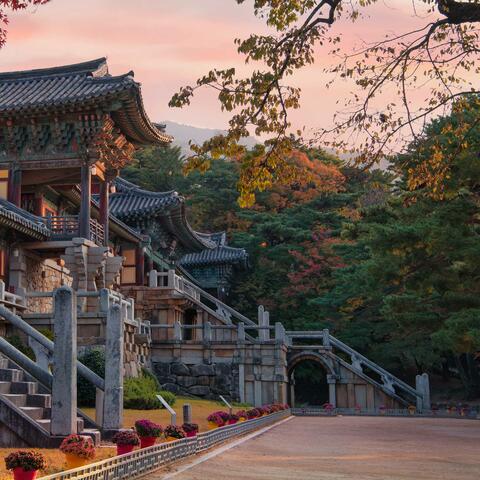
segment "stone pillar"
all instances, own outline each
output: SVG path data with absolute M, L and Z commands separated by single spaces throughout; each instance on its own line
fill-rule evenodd
M 276 322 L 275 325 L 275 340 L 277 344 L 284 344 L 286 339 L 285 328 L 284 328 L 282 323 L 280 322 Z
M 106 351 L 105 372 L 105 398 L 104 419 L 103 428 L 106 430 L 117 430 L 122 428 L 123 418 L 123 386 L 124 324 L 121 315 L 121 310 L 119 305 L 112 305 L 109 310 L 107 318 L 105 350 Z
M 149 287 L 152 288 L 158 287 L 158 278 L 157 274 L 158 274 L 157 270 L 153 269 L 149 271 Z
M 77 320 L 76 297 L 71 288 L 64 286 L 56 290 L 54 294 L 54 343 L 53 366 L 52 401 L 51 428 L 52 435 L 68 435 L 77 432 Z
M 86 239 L 90 240 L 90 229 L 91 207 L 91 166 L 86 162 L 81 168 L 81 201 L 79 221 L 79 236 Z
M 423 373 L 422 375 L 416 375 L 416 391 L 422 396 L 417 397 L 416 404 L 417 410 L 421 411 L 424 410 L 431 410 L 430 394 L 429 377 L 427 373 Z
M 182 326 L 181 324 L 177 319 L 174 323 L 174 341 L 179 342 L 183 341 L 182 340 Z
M 99 207 L 100 222 L 104 229 L 104 239 L 105 237 L 104 245 L 108 247 L 109 241 L 109 197 L 110 181 L 106 180 L 100 184 L 100 198 Z
M 192 408 L 190 404 L 184 404 L 182 409 L 183 413 L 183 423 L 191 423 L 192 421 Z
M 239 369 L 239 399 L 241 403 L 245 403 L 246 402 L 245 393 L 245 366 L 242 359 L 241 359 L 238 367 Z
M 327 381 L 329 388 L 329 402 L 335 409 L 336 407 L 336 378 L 335 378 L 331 375 L 327 375 Z

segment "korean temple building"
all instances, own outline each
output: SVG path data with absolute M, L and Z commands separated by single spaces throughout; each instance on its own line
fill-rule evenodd
M 173 140 L 162 128 L 149 120 L 143 107 L 140 86 L 134 79 L 133 72 L 118 76 L 109 75 L 106 58 L 62 67 L 0 74 L 0 224 L 3 228 L 0 255 L 0 276 L 11 293 L 18 293 L 42 285 L 48 288 L 54 287 L 62 268 L 63 281 L 81 266 L 72 264 L 74 256 L 66 254 L 74 238 L 82 238 L 104 249 L 109 274 L 107 283 L 122 285 L 146 285 L 148 270 L 167 270 L 175 265 L 192 274 L 201 285 L 213 292 L 225 290 L 234 268 L 246 266 L 245 250 L 226 247 L 224 234 L 202 234 L 194 231 L 188 223 L 184 197 L 175 192 L 148 192 L 120 178 L 118 173 L 131 159 L 136 149 L 149 145 L 167 145 Z M 74 274 L 71 281 L 93 283 L 93 277 L 80 280 Z M 40 277 L 25 274 L 27 270 L 43 272 Z

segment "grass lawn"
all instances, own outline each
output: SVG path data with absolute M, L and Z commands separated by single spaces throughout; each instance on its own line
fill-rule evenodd
M 182 408 L 185 403 L 189 403 L 192 407 L 192 416 L 193 422 L 199 424 L 200 431 L 207 431 L 207 422 L 206 418 L 212 411 L 219 410 L 226 410 L 224 404 L 216 401 L 195 399 L 181 397 L 177 397 L 177 400 L 173 408 L 177 411 L 177 424 L 182 425 Z M 124 428 L 132 428 L 136 420 L 146 418 L 166 427 L 170 422 L 170 415 L 165 409 L 151 410 L 131 410 L 129 409 L 124 411 Z M 26 448 L 25 450 L 33 450 L 41 452 L 45 457 L 49 468 L 42 475 L 54 473 L 64 470 L 64 455 L 57 449 L 30 449 Z M 103 446 L 97 449 L 96 457 L 92 462 L 99 461 L 114 456 L 116 451 L 115 447 L 111 446 Z M 6 471 L 3 459 L 10 453 L 18 449 L 0 449 L 0 454 L 2 458 L 0 465 L 0 480 L 5 480 L 13 478 L 12 474 Z M 92 418 L 95 418 L 95 409 L 86 407 L 83 411 Z M 237 407 L 234 411 L 242 409 L 245 407 Z
M 187 403 L 192 406 L 192 418 L 193 422 L 198 424 L 200 431 L 206 431 L 208 423 L 206 419 L 209 414 L 216 410 L 227 410 L 227 408 L 223 403 L 210 400 L 204 400 L 181 397 L 177 397 L 177 401 L 173 407 L 177 413 L 177 424 L 180 425 L 183 423 L 182 410 L 183 405 Z M 167 410 L 163 409 L 153 410 L 134 410 L 128 409 L 124 411 L 124 428 L 128 428 L 133 427 L 136 420 L 143 419 L 148 419 L 157 423 L 163 426 L 170 424 L 170 415 Z M 95 408 L 84 408 L 83 411 L 92 418 L 95 418 Z M 243 409 L 246 407 L 234 407 L 234 411 Z

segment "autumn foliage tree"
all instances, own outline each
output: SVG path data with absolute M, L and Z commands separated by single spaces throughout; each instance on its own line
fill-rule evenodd
M 315 62 L 317 47 L 328 46 L 341 61 L 333 67 L 325 67 L 335 78 L 326 85 L 333 89 L 339 77 L 350 79 L 356 86 L 356 92 L 345 102 L 345 110 L 337 115 L 331 128 L 318 132 L 315 141 L 341 149 L 354 147 L 358 161 L 370 164 L 411 141 L 433 116 L 444 113 L 454 101 L 477 93 L 479 39 L 476 25 L 480 20 L 480 2 L 476 0 L 414 0 L 410 2 L 413 18 L 423 19 L 423 26 L 393 35 L 387 32 L 384 38 L 353 51 L 342 51 L 341 32 L 336 26 L 339 20 L 366 21 L 363 15 L 372 4 L 381 3 L 376 0 L 253 0 L 253 12 L 273 30 L 272 34 L 252 34 L 248 38 L 236 40 L 239 54 L 244 55 L 246 63 L 254 65 L 249 76 L 239 77 L 234 68 L 213 69 L 191 86 L 184 87 L 171 99 L 170 106 L 181 107 L 189 104 L 198 88 L 216 89 L 221 108 L 231 114 L 227 133 L 216 136 L 200 145 L 193 145 L 194 155 L 189 159 L 188 168 L 202 168 L 212 157 L 238 155 L 243 150 L 238 141 L 252 132 L 266 141 L 263 150 L 242 159 L 242 173 L 239 186 L 240 203 L 251 206 L 255 199 L 255 193 L 270 188 L 277 183 L 287 183 L 303 173 L 286 162 L 288 154 L 297 142 L 302 132 L 292 132 L 289 111 L 300 106 L 300 90 L 289 85 L 289 76 Z M 421 91 L 424 97 L 416 100 L 411 98 L 411 91 L 419 97 Z M 240 5 L 246 0 L 234 0 Z M 410 138 L 402 137 L 405 130 Z
M 8 15 L 9 11 L 14 11 L 23 10 L 31 6 L 37 6 L 42 5 L 49 2 L 51 0 L 0 0 L 0 48 L 4 46 L 6 42 L 7 36 L 7 26 L 9 22 L 9 18 Z

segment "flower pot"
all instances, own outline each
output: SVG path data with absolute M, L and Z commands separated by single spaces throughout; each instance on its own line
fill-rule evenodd
M 117 444 L 117 455 L 122 455 L 127 454 L 132 452 L 134 448 L 134 445 L 128 444 Z
M 212 422 L 208 422 L 208 428 L 209 430 L 213 430 L 219 427 L 220 426 L 216 424 L 218 423 Z
M 140 437 L 140 448 L 145 448 L 153 446 L 156 442 L 157 437 Z
M 239 420 L 239 422 L 245 422 L 247 419 L 244 417 L 240 417 Z
M 181 440 L 179 438 L 168 436 L 167 438 L 166 436 L 166 441 L 168 442 L 172 442 L 177 440 Z
M 237 423 L 237 420 L 228 420 L 228 425 L 232 425 Z
M 188 438 L 195 437 L 197 435 L 197 431 L 192 431 L 188 432 L 185 432 L 187 438 L 188 436 Z
M 65 453 L 66 462 L 67 468 L 67 470 L 78 468 L 86 465 L 87 463 L 87 459 L 70 453 Z
M 18 467 L 13 469 L 13 474 L 14 480 L 33 480 L 35 479 L 37 474 L 37 470 L 31 470 L 25 471 L 22 467 Z

